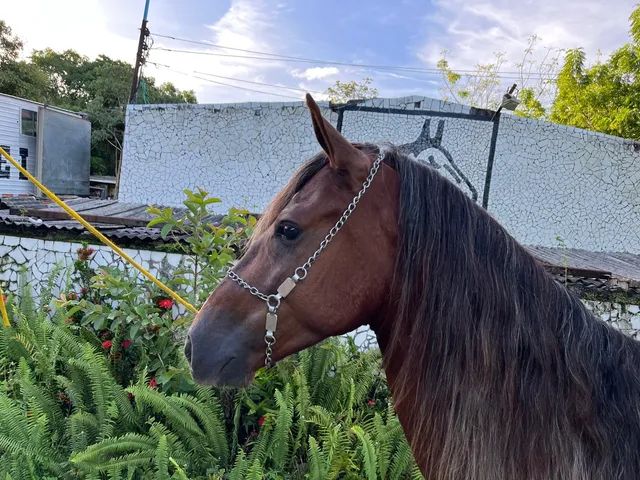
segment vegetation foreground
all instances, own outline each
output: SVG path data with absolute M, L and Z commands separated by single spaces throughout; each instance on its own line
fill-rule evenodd
M 191 319 L 179 314 L 173 303 L 126 270 L 93 268 L 93 249 L 85 245 L 78 249 L 78 258 L 71 270 L 56 270 L 35 300 L 28 286 L 8 301 L 12 327 L 0 330 L 0 479 L 172 479 L 396 479 L 421 478 L 392 407 L 377 350 L 362 352 L 349 339 L 331 340 L 279 363 L 274 369 L 260 371 L 250 387 L 240 390 L 207 388 L 193 384 L 182 351 L 182 340 Z M 166 274 L 174 287 L 195 301 L 213 283 L 218 282 L 229 261 L 235 259 L 234 246 L 250 233 L 254 219 L 234 210 L 218 227 L 197 222 L 206 214 L 206 206 L 217 201 L 202 192 L 187 192 L 188 217 L 176 219 L 170 210 L 155 212 L 165 235 L 175 235 L 175 248 L 188 255 L 186 264 Z M 59 284 L 66 285 L 62 293 L 52 296 Z

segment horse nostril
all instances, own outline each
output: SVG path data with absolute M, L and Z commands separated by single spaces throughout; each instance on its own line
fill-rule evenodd
M 185 356 L 189 363 L 191 363 L 192 346 L 191 343 L 190 336 L 187 336 L 187 338 L 184 349 Z

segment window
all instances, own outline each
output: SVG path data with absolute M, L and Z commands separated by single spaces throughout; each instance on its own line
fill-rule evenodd
M 8 165 L 8 162 L 4 157 L 0 156 L 0 178 L 10 179 L 10 165 Z M 6 152 L 10 155 L 10 147 L 6 145 L 0 145 Z M 4 163 L 7 163 L 7 165 L 3 166 Z
M 35 137 L 37 133 L 37 112 L 23 109 L 21 111 L 21 133 L 24 135 L 33 136 Z
M 26 171 L 27 167 L 27 162 L 29 154 L 29 152 L 27 148 L 21 148 L 19 149 L 19 153 L 21 160 L 21 165 Z M 19 179 L 22 180 L 28 180 L 27 177 L 22 174 L 22 172 L 19 172 Z

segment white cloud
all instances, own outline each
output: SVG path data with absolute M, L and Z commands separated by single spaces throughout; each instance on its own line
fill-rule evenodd
M 303 78 L 309 81 L 331 77 L 339 74 L 339 69 L 335 67 L 311 67 L 313 68 L 308 68 L 302 71 L 297 70 L 293 70 L 291 73 L 294 77 L 299 78 Z
M 267 0 L 232 0 L 230 7 L 222 17 L 208 27 L 212 34 L 206 41 L 222 46 L 270 53 L 276 51 L 276 45 L 282 45 L 281 37 L 286 37 L 286 29 L 278 24 L 279 14 L 286 6 Z M 243 59 L 238 57 L 246 56 L 250 58 L 256 54 L 212 47 L 197 46 L 187 49 L 230 56 L 176 54 L 170 52 L 152 51 L 152 60 L 162 64 L 169 64 L 175 69 L 186 73 L 203 72 L 221 76 L 257 82 L 274 83 L 265 81 L 284 69 L 284 65 L 278 61 L 262 61 L 251 58 Z M 302 93 L 240 82 L 222 78 L 197 74 L 201 77 L 210 79 L 210 81 L 178 75 L 167 74 L 166 70 L 157 69 L 153 72 L 159 79 L 165 76 L 183 89 L 185 84 L 196 91 L 200 103 L 214 103 L 265 100 L 278 101 L 290 101 L 302 98 Z M 220 83 L 233 84 L 253 91 L 221 85 Z M 156 45 L 171 45 L 176 46 L 170 42 L 157 42 Z M 255 92 L 272 92 L 273 95 Z
M 73 49 L 92 58 L 100 54 L 107 54 L 113 58 L 134 61 L 137 44 L 136 31 L 139 27 L 142 10 L 135 4 L 135 10 L 122 7 L 119 11 L 123 22 L 130 22 L 132 34 L 128 38 L 110 31 L 107 18 L 114 13 L 107 10 L 104 3 L 97 0 L 66 0 L 62 2 L 54 2 L 47 0 L 32 0 L 28 2 L 3 2 L 1 17 L 23 41 L 25 47 L 24 56 L 28 56 L 33 49 L 43 49 L 48 47 L 57 50 Z
M 547 48 L 565 49 L 583 46 L 589 59 L 594 59 L 598 50 L 608 54 L 628 40 L 629 23 L 628 18 L 637 0 L 615 0 L 608 2 L 597 0 L 525 0 L 518 2 L 507 0 L 435 0 L 436 11 L 426 19 L 427 26 L 435 24 L 444 31 L 444 35 L 435 35 L 427 31 L 425 41 L 416 55 L 432 68 L 439 58 L 442 50 L 446 48 L 451 65 L 458 69 L 472 69 L 476 64 L 489 62 L 495 59 L 494 52 L 504 52 L 508 63 L 503 69 L 513 71 L 515 66 L 522 58 L 529 36 L 537 34 L 541 51 Z

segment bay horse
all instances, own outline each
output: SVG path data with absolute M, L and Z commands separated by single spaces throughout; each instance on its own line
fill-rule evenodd
M 323 152 L 304 164 L 268 207 L 258 224 L 243 257 L 203 305 L 190 328 L 185 349 L 195 381 L 206 384 L 248 385 L 256 370 L 332 336 L 369 324 L 376 334 L 384 359 L 384 366 L 399 418 L 420 468 L 427 479 L 513 480 L 518 479 L 640 479 L 640 344 L 597 319 L 486 212 L 432 168 L 392 148 L 385 150 L 369 144 L 351 144 L 324 118 L 313 98 L 307 96 L 313 127 Z

